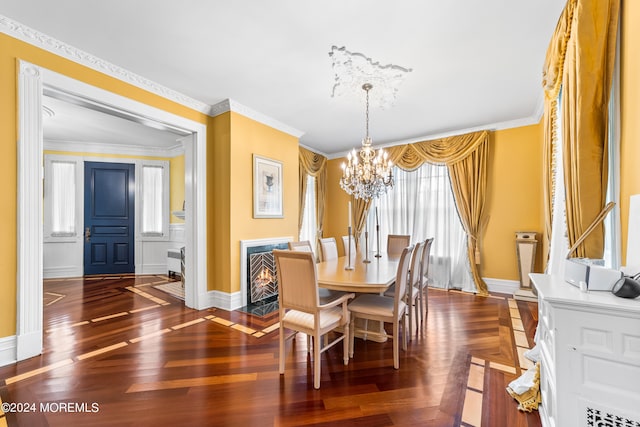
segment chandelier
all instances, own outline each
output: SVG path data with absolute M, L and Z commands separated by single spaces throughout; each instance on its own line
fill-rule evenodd
M 340 182 L 341 187 L 350 195 L 352 195 L 357 199 L 361 199 L 368 200 L 377 198 L 386 193 L 387 189 L 393 187 L 392 162 L 387 158 L 389 154 L 381 148 L 376 152 L 371 146 L 372 141 L 369 135 L 369 92 L 372 88 L 371 83 L 366 83 L 361 87 L 366 93 L 366 133 L 365 137 L 362 141 L 362 147 L 358 153 L 355 149 L 347 155 L 348 164 L 342 164 L 343 173 Z

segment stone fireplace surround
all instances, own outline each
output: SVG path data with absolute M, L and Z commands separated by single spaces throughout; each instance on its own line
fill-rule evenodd
M 262 246 L 280 246 L 285 247 L 288 242 L 293 241 L 293 237 L 274 237 L 270 238 L 243 240 L 240 241 L 240 292 L 242 300 L 242 307 L 247 306 L 249 302 L 247 297 L 248 291 L 248 261 L 250 249 Z

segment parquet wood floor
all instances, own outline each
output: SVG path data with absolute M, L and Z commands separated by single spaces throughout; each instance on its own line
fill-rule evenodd
M 44 355 L 0 368 L 0 399 L 4 402 L 34 405 L 34 411 L 0 414 L 0 426 L 174 426 L 322 426 L 335 425 L 390 426 L 394 425 L 524 427 L 540 427 L 539 414 L 518 412 L 516 402 L 504 391 L 507 384 L 521 374 L 513 326 L 517 313 L 528 342 L 531 346 L 537 320 L 537 304 L 510 300 L 508 295 L 495 295 L 485 298 L 453 291 L 429 290 L 429 315 L 420 333 L 414 333 L 407 352 L 401 352 L 400 370 L 393 370 L 391 341 L 384 343 L 356 340 L 355 357 L 344 367 L 340 345 L 323 354 L 321 390 L 313 390 L 312 366 L 304 335 L 299 335 L 287 345 L 286 374 L 278 374 L 278 312 L 263 318 L 241 313 L 214 309 L 199 311 L 186 308 L 181 301 L 153 288 L 153 284 L 168 280 L 162 276 L 117 276 L 102 278 L 45 281 L 45 292 L 53 293 L 44 309 Z

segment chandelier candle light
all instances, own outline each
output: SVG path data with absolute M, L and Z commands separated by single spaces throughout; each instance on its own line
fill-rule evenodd
M 342 164 L 343 173 L 340 182 L 341 188 L 348 194 L 358 199 L 368 200 L 375 199 L 386 193 L 388 189 L 393 187 L 392 162 L 388 158 L 388 153 L 381 148 L 376 152 L 371 146 L 373 141 L 369 135 L 369 92 L 373 87 L 370 83 L 366 83 L 361 87 L 366 93 L 366 132 L 362 142 L 362 149 L 356 153 L 355 147 L 347 156 L 347 164 Z M 367 251 L 368 249 L 368 231 L 365 235 Z M 349 223 L 349 240 L 351 236 L 351 223 Z M 364 262 L 369 262 L 367 254 Z M 348 219 L 351 221 L 351 212 Z M 379 229 L 377 231 L 379 240 Z

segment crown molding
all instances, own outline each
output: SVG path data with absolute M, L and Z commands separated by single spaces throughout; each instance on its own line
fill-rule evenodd
M 210 109 L 209 105 L 168 88 L 99 58 L 42 33 L 27 26 L 0 15 L 0 32 L 85 66 L 160 96 L 197 111 L 207 114 Z
M 283 123 L 248 107 L 232 99 L 226 99 L 212 106 L 209 112 L 210 116 L 215 117 L 230 111 L 234 112 L 288 134 L 299 139 L 304 133 L 304 132 Z
M 44 150 L 53 151 L 62 151 L 77 152 L 97 154 L 114 154 L 114 153 L 133 156 L 147 156 L 171 158 L 184 154 L 184 147 L 180 144 L 168 148 L 162 147 L 149 147 L 133 146 L 117 144 L 108 144 L 95 142 L 73 141 L 49 140 L 44 140 Z

